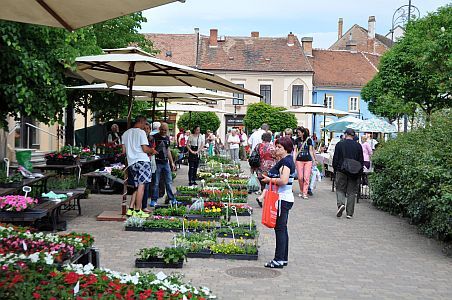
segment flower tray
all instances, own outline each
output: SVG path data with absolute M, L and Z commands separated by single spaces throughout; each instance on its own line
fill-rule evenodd
M 188 258 L 211 258 L 212 256 L 212 252 L 208 249 L 202 249 L 201 251 L 197 252 L 188 252 L 187 255 Z
M 144 231 L 147 232 L 177 232 L 183 230 L 180 228 L 157 228 L 143 227 Z
M 214 259 L 225 259 L 244 260 L 258 260 L 258 253 L 256 254 L 227 254 L 219 253 L 215 253 L 212 255 Z
M 216 217 L 211 217 L 200 215 L 195 215 L 187 214 L 189 215 L 185 215 L 184 217 L 189 220 L 207 221 L 217 221 L 221 218 L 220 216 Z
M 19 221 L 34 221 L 38 219 L 42 218 L 47 215 L 47 210 L 39 209 L 25 209 L 27 210 L 17 212 L 13 211 L 0 211 L 0 218 L 5 222 L 10 221 L 8 222 Z
M 0 183 L 0 188 L 17 188 L 22 186 L 23 185 L 23 181 L 17 181 L 19 182 L 4 183 Z
M 255 239 L 255 237 L 249 236 L 248 234 L 248 236 L 240 234 L 235 234 L 234 237 L 236 239 L 242 239 L 240 238 L 247 239 Z M 218 233 L 218 235 L 217 236 L 221 238 L 233 238 L 233 237 L 232 233 Z
M 144 228 L 142 227 L 126 226 L 125 227 L 125 231 L 130 231 L 143 232 L 144 230 Z
M 136 259 L 135 262 L 135 267 L 140 268 L 182 268 L 183 266 L 184 261 L 182 260 L 176 263 L 173 263 L 167 264 L 161 259 L 146 260 Z

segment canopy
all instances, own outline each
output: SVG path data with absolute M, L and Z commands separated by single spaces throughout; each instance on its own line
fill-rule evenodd
M 334 122 L 326 126 L 321 130 L 325 131 L 336 132 L 345 131 L 351 124 L 355 124 L 356 123 L 345 121 L 341 121 L 343 122 Z
M 166 106 L 166 110 L 169 111 L 191 112 L 206 112 L 225 113 L 229 113 L 229 112 L 204 105 L 186 105 L 174 104 L 170 104 Z M 157 111 L 161 111 L 165 110 L 165 107 L 157 107 L 156 109 Z
M 351 113 L 344 111 L 338 110 L 330 108 L 326 108 L 322 105 L 305 105 L 307 106 L 303 106 L 296 108 L 283 111 L 286 112 L 294 113 L 307 114 L 322 114 L 327 115 L 344 116 L 348 115 Z
M 389 123 L 382 119 L 378 118 L 373 118 L 375 119 L 371 119 L 365 120 L 359 123 L 354 123 L 350 125 L 348 126 L 356 131 L 365 132 L 388 133 L 398 132 L 395 126 Z
M 12 21 L 65 28 L 71 31 L 89 25 L 111 19 L 176 1 L 177 0 L 78 0 L 74 1 L 50 0 L 2 0 L 0 12 L 0 19 L 8 20 Z M 186 0 L 178 0 L 182 3 Z

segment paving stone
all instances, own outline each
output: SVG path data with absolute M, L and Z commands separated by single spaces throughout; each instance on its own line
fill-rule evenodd
M 260 225 L 261 210 L 254 201 L 255 195 L 251 195 L 248 202 L 255 210 L 254 217 L 261 233 L 259 240 L 260 248 L 258 261 L 240 261 L 209 259 L 189 259 L 182 269 L 163 269 L 164 273 L 179 272 L 185 274 L 186 279 L 197 285 L 207 286 L 221 299 L 442 299 L 452 299 L 452 259 L 443 255 L 440 243 L 419 234 L 416 227 L 410 225 L 404 220 L 375 209 L 367 199 L 356 205 L 354 218 L 350 220 L 335 217 L 336 203 L 335 193 L 331 192 L 331 181 L 326 179 L 319 183 L 313 197 L 306 200 L 297 198 L 289 216 L 289 233 L 290 239 L 289 266 L 281 270 L 281 275 L 275 278 L 240 278 L 227 275 L 226 270 L 239 267 L 262 267 L 264 263 L 271 259 L 274 252 L 274 231 Z M 72 212 L 66 214 L 62 217 L 68 221 L 68 231 L 89 232 L 95 237 L 95 245 L 100 251 L 101 266 L 117 271 L 128 272 L 135 270 L 134 265 L 135 254 L 140 248 L 155 246 L 171 246 L 173 233 L 125 232 L 121 222 L 104 222 L 96 221 L 96 216 L 104 210 L 121 210 L 121 195 L 91 195 L 89 199 L 82 200 L 82 217 Z M 187 167 L 182 165 L 174 185 L 187 185 Z M 299 191 L 297 182 L 294 189 L 296 196 Z

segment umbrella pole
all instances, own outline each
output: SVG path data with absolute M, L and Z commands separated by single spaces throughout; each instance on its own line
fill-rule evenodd
M 131 126 L 131 117 L 133 101 L 133 82 L 135 78 L 134 68 L 135 66 L 135 62 L 132 62 L 129 68 L 128 78 L 129 94 L 128 112 L 127 123 L 127 128 L 129 129 Z
M 167 121 L 167 98 L 165 98 L 164 103 L 164 119 L 166 123 Z
M 313 113 L 313 121 L 312 130 L 312 134 L 316 133 L 315 132 L 315 128 L 316 122 L 315 123 L 316 119 L 316 115 L 317 114 Z
M 324 126 L 324 143 L 325 147 L 327 145 L 326 138 L 326 129 L 325 131 L 326 123 L 326 116 L 324 112 L 323 116 Z
M 193 112 L 189 111 L 189 130 L 191 127 L 191 117 L 192 113 Z
M 152 94 L 153 104 L 152 115 L 151 130 L 153 130 L 153 124 L 155 120 L 155 116 L 156 104 L 156 94 L 154 91 Z
M 88 97 L 85 95 L 84 112 L 84 145 L 86 148 L 88 141 L 87 125 L 88 103 Z

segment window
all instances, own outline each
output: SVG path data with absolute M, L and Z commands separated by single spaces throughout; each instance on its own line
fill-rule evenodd
M 357 97 L 350 97 L 349 100 L 349 111 L 354 112 L 358 112 L 359 110 L 359 98 Z
M 271 104 L 271 85 L 260 85 L 260 95 L 261 95 L 264 97 L 260 100 L 263 102 L 267 104 Z
M 332 96 L 328 96 L 327 94 L 326 99 L 326 108 L 328 108 L 333 109 L 334 107 L 334 97 Z
M 244 94 L 240 93 L 233 93 L 233 97 L 232 102 L 233 105 L 244 105 Z M 243 88 L 244 88 L 244 84 L 236 84 L 239 86 Z
M 302 106 L 303 104 L 303 85 L 293 85 L 292 88 L 292 106 Z

